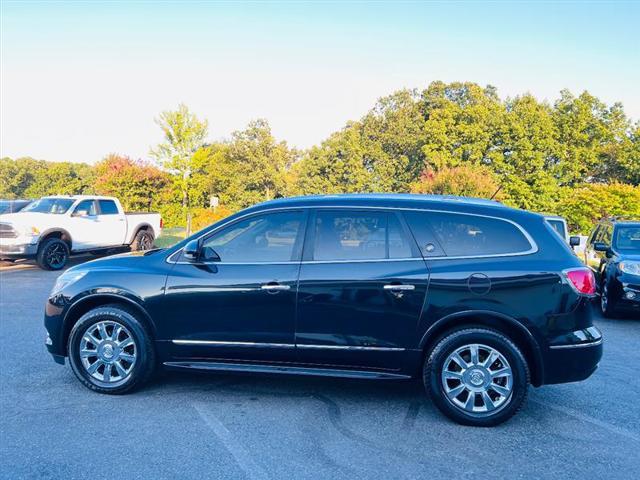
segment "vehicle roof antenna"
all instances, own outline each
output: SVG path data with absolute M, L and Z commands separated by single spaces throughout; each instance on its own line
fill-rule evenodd
M 495 196 L 499 193 L 502 188 L 502 186 L 501 184 L 498 188 L 490 198 L 490 200 L 494 200 Z

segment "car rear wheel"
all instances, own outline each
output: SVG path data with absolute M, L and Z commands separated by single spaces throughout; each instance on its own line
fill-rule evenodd
M 39 267 L 46 270 L 60 270 L 66 265 L 70 254 L 69 247 L 66 242 L 58 238 L 47 238 L 39 245 L 36 257 L 36 261 Z
M 132 250 L 137 251 L 143 251 L 152 249 L 154 245 L 154 237 L 153 233 L 146 230 L 142 230 L 137 233 L 131 246 Z
M 68 352 L 72 370 L 81 383 L 90 389 L 101 393 L 114 394 L 122 394 L 131 391 L 149 379 L 153 372 L 155 364 L 155 356 L 152 342 L 144 326 L 139 320 L 136 313 L 120 305 L 107 305 L 90 310 L 80 318 L 71 331 L 68 343 Z
M 526 398 L 529 382 L 529 372 L 526 360 L 516 345 L 505 336 L 497 332 L 482 328 L 469 328 L 452 332 L 442 339 L 428 354 L 423 368 L 423 379 L 427 392 L 439 409 L 448 417 L 460 424 L 474 426 L 495 426 L 507 420 L 520 410 Z

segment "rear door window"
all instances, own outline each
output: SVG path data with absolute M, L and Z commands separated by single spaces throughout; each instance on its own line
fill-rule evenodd
M 101 213 L 101 215 L 115 215 L 119 213 L 116 205 L 114 201 L 112 200 L 99 200 L 99 204 Z
M 315 220 L 313 251 L 313 260 L 322 261 L 351 261 L 397 259 L 411 258 L 415 249 L 411 245 L 412 239 L 408 237 L 402 225 L 394 213 L 360 210 L 318 210 Z
M 405 216 L 425 256 L 438 256 L 438 251 L 447 256 L 464 257 L 517 254 L 531 251 L 533 246 L 519 227 L 508 221 L 497 218 L 445 212 L 407 212 Z

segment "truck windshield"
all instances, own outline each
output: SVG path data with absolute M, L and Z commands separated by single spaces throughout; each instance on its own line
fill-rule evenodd
M 560 235 L 562 239 L 565 239 L 566 237 L 565 225 L 563 221 L 555 219 L 546 219 L 550 226 Z
M 22 211 L 27 212 L 27 211 L 31 212 L 55 214 L 63 214 L 69 210 L 74 201 L 73 199 L 59 198 L 42 198 L 37 200 L 25 207 Z
M 615 249 L 625 252 L 629 252 L 640 253 L 640 225 L 636 226 L 620 226 L 616 228 L 615 241 Z

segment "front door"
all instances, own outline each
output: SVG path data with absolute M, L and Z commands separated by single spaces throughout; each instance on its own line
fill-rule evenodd
M 295 357 L 295 337 L 296 286 L 306 219 L 306 213 L 302 211 L 288 211 L 276 213 L 258 214 L 235 222 L 216 231 L 201 240 L 202 259 L 195 264 L 179 259 L 167 280 L 163 321 L 159 328 L 169 342 L 173 357 L 246 361 L 292 361 Z
M 429 276 L 425 264 L 401 219 L 393 212 L 369 210 L 318 209 L 311 220 L 299 279 L 298 314 L 296 340 L 299 362 L 329 366 L 374 368 L 398 371 L 407 357 L 407 350 L 415 347 L 417 326 L 427 290 Z
M 97 233 L 98 227 L 98 220 L 96 202 L 92 199 L 87 199 L 78 203 L 71 213 L 69 220 L 69 229 L 72 233 L 72 250 L 77 251 L 90 249 L 100 245 L 99 236 Z

